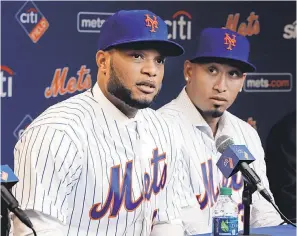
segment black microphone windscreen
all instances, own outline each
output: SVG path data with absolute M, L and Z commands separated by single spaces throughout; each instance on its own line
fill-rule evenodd
M 223 153 L 228 147 L 229 146 L 234 144 L 234 143 L 233 139 L 229 136 L 225 135 L 223 135 L 219 137 L 218 138 L 216 141 L 216 149 L 221 153 Z

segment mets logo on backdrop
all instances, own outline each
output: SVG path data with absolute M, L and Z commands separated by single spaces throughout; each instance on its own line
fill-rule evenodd
M 158 22 L 156 16 L 153 16 L 153 20 L 149 15 L 150 14 L 145 14 L 146 18 L 145 19 L 146 27 L 150 27 L 151 28 L 150 32 L 156 32 L 156 30 L 154 29 L 158 28 Z
M 33 2 L 29 1 L 24 4 L 16 14 L 15 16 L 17 20 L 30 38 L 34 43 L 37 43 L 40 38 L 41 38 L 48 28 L 49 27 L 49 23 L 42 13 L 41 12 Z
M 225 45 L 228 45 L 227 49 L 230 50 L 234 49 L 231 47 L 235 47 L 236 45 L 236 37 L 233 33 L 232 37 L 232 39 L 228 33 L 225 33 L 224 42 Z
M 91 74 L 90 73 L 90 69 L 87 69 L 86 65 L 82 65 L 80 69 L 76 72 L 77 76 L 73 76 L 68 79 L 66 79 L 70 76 L 68 76 L 69 67 L 59 68 L 55 70 L 51 85 L 46 88 L 44 94 L 46 98 L 56 97 L 59 95 L 64 95 L 69 93 L 70 94 L 79 91 L 87 90 L 87 89 L 91 88 L 92 84 Z

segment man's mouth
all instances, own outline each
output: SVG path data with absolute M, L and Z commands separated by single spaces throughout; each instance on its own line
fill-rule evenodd
M 156 88 L 156 86 L 154 82 L 150 81 L 142 81 L 144 82 L 140 82 L 136 84 L 139 90 L 143 92 L 143 93 L 150 94 L 154 92 Z

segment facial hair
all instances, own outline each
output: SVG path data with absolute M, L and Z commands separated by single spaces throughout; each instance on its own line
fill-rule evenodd
M 115 70 L 111 59 L 110 68 L 110 78 L 107 85 L 107 91 L 115 97 L 117 98 L 127 105 L 133 108 L 140 109 L 148 108 L 156 98 L 160 90 L 158 92 L 154 97 L 152 100 L 142 99 L 136 99 L 132 98 L 132 91 L 126 87 L 120 79 Z
M 196 107 L 197 109 L 203 117 L 207 117 L 218 118 L 222 116 L 223 114 L 224 113 L 218 110 L 219 107 L 217 106 L 216 105 L 214 110 L 210 110 L 202 111 L 200 108 Z

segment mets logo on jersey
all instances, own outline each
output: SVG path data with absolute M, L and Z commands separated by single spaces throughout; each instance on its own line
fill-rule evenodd
M 146 27 L 150 27 L 151 28 L 150 32 L 156 32 L 156 30 L 154 29 L 158 28 L 158 22 L 156 16 L 153 16 L 153 20 L 149 15 L 150 14 L 145 14 L 146 18 L 145 20 L 146 26 Z
M 234 49 L 232 48 L 236 46 L 236 37 L 233 33 L 232 37 L 232 39 L 228 33 L 225 33 L 224 42 L 225 45 L 228 45 L 227 49 L 230 50 Z
M 89 217 L 94 220 L 98 220 L 105 216 L 109 210 L 109 218 L 113 218 L 117 216 L 123 205 L 128 212 L 136 210 L 139 205 L 145 200 L 149 201 L 153 192 L 156 196 L 164 187 L 166 182 L 167 174 L 167 166 L 165 163 L 162 171 L 160 180 L 158 183 L 159 162 L 165 161 L 166 157 L 166 153 L 158 154 L 158 149 L 156 148 L 153 152 L 153 156 L 151 159 L 151 163 L 153 170 L 151 177 L 148 173 L 144 173 L 144 190 L 134 202 L 132 198 L 133 194 L 132 192 L 133 184 L 132 177 L 133 161 L 126 162 L 125 173 L 122 181 L 120 181 L 121 171 L 121 165 L 117 165 L 112 167 L 110 171 L 110 181 L 109 190 L 105 202 L 99 203 L 94 204 L 91 208 L 89 212 Z

